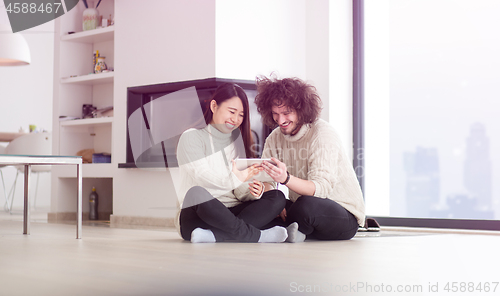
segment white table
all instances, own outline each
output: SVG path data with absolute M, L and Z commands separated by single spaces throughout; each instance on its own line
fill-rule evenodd
M 81 156 L 45 156 L 13 155 L 0 154 L 0 165 L 24 165 L 24 201 L 23 224 L 23 234 L 30 235 L 29 222 L 29 188 L 31 168 L 32 165 L 77 165 L 77 177 L 78 181 L 77 190 L 77 225 L 76 238 L 81 240 L 82 222 L 82 160 Z

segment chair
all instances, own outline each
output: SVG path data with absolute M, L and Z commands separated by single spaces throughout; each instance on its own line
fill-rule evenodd
M 52 155 L 52 133 L 30 133 L 15 139 L 9 143 L 5 150 L 5 154 L 20 155 Z M 51 166 L 39 165 L 33 166 L 31 172 L 37 174 L 37 180 L 34 201 L 34 206 L 36 209 L 36 200 L 39 177 L 39 173 L 51 171 Z M 10 205 L 8 209 L 11 213 L 14 199 L 17 180 L 20 173 L 24 174 L 24 166 L 16 166 L 17 172 L 13 186 L 9 193 L 10 201 Z
M 9 211 L 8 203 L 9 199 L 6 193 L 6 189 L 4 179 L 3 172 L 2 168 L 8 166 L 6 165 L 0 165 L 0 174 L 2 185 L 5 202 L 4 205 L 4 209 L 7 211 Z M 0 154 L 5 154 L 5 147 L 0 145 Z

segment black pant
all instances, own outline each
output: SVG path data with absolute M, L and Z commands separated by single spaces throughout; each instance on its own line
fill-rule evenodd
M 276 217 L 282 210 L 285 206 L 285 198 L 282 192 L 278 190 L 271 190 L 264 193 L 260 199 L 253 201 L 244 202 L 234 207 L 228 208 L 215 198 L 205 189 L 196 185 L 187 192 L 183 204 L 192 205 L 181 210 L 180 217 L 180 227 L 182 237 L 186 240 L 190 240 L 192 231 L 196 228 L 210 229 L 213 232 L 217 242 L 221 242 L 227 240 L 233 240 L 243 242 L 257 242 L 260 237 L 260 229 Z
M 289 200 L 286 201 L 287 218 L 285 222 L 280 218 L 274 219 L 267 227 L 275 225 L 286 226 L 296 221 L 299 226 L 299 231 L 306 235 L 307 238 L 323 240 L 347 240 L 352 238 L 356 233 L 359 226 L 356 218 L 348 211 L 336 202 L 330 199 L 325 199 L 312 196 L 301 196 L 293 203 Z

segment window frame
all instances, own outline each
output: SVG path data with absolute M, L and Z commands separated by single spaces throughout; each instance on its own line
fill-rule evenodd
M 364 31 L 364 0 L 352 0 L 353 14 L 353 164 L 359 183 L 364 195 L 365 174 L 364 171 L 364 113 Z M 430 228 L 458 229 L 479 230 L 500 230 L 500 220 L 483 220 L 461 219 L 433 218 L 392 217 L 383 216 L 366 216 L 371 218 L 375 218 L 381 226 L 415 227 Z

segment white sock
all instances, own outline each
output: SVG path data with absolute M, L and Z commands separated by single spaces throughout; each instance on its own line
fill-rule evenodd
M 295 222 L 291 224 L 285 229 L 287 229 L 288 237 L 286 240 L 288 242 L 294 243 L 303 242 L 305 241 L 306 235 L 302 233 L 298 230 L 298 224 L 299 223 Z
M 215 243 L 216 241 L 215 237 L 212 231 L 210 230 L 199 228 L 197 228 L 192 231 L 191 236 L 191 242 L 194 243 Z
M 261 234 L 259 239 L 258 242 L 261 243 L 278 243 L 283 242 L 286 240 L 287 236 L 287 231 L 284 227 L 276 226 L 274 227 L 269 229 L 263 230 L 261 230 Z

